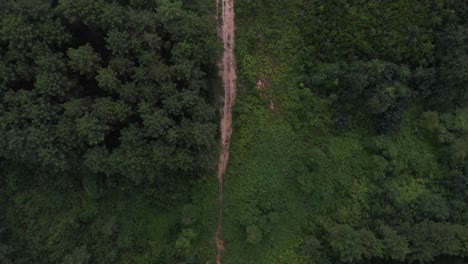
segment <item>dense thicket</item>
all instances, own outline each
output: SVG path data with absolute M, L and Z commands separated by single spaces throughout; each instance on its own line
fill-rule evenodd
M 238 41 L 237 48 L 242 91 L 236 109 L 236 130 L 230 171 L 226 181 L 226 238 L 235 257 L 227 256 L 227 263 L 379 263 L 466 263 L 468 248 L 466 240 L 468 215 L 467 195 L 468 177 L 467 132 L 468 116 L 467 107 L 468 5 L 462 1 L 417 1 L 315 0 L 269 1 L 237 1 Z M 261 79 L 261 90 L 254 88 Z
M 0 262 L 7 258 L 16 263 L 22 259 L 28 263 L 149 263 L 147 258 L 156 263 L 181 261 L 186 257 L 175 255 L 175 244 L 180 229 L 172 224 L 180 223 L 177 216 L 180 210 L 176 203 L 190 203 L 190 187 L 193 181 L 211 169 L 217 131 L 212 83 L 216 74 L 217 43 L 214 22 L 210 20 L 211 6 L 203 2 L 184 1 L 42 0 L 0 0 L 0 158 L 2 190 L 1 206 L 4 218 L 0 218 Z M 145 227 L 153 209 L 162 215 L 173 209 L 171 216 L 158 217 Z M 148 218 L 140 219 L 128 211 L 133 209 L 148 212 Z M 180 236 L 186 245 L 194 235 L 187 231 Z M 4 237 L 8 239 L 11 245 L 3 247 Z M 150 239 L 137 236 L 145 233 L 152 235 Z M 150 225 L 154 232 L 144 231 Z M 150 243 L 163 243 L 162 248 Z

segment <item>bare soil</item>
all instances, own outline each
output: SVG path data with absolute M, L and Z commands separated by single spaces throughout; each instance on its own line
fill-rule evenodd
M 223 80 L 224 92 L 223 107 L 221 111 L 221 124 L 220 122 L 222 148 L 218 164 L 217 176 L 219 187 L 219 208 L 218 223 L 215 238 L 217 249 L 217 258 L 216 263 L 221 264 L 222 255 L 225 250 L 222 231 L 224 198 L 223 195 L 223 181 L 228 163 L 230 146 L 232 131 L 232 109 L 234 105 L 237 93 L 236 86 L 237 77 L 236 70 L 236 64 L 234 48 L 235 44 L 235 26 L 234 21 L 235 17 L 234 6 L 234 0 L 217 0 L 217 8 L 222 5 L 222 23 L 220 27 L 220 34 L 224 44 L 224 51 L 222 59 L 219 64 L 220 74 Z

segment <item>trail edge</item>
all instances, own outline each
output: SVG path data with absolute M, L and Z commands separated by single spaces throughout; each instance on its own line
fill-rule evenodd
M 218 66 L 220 71 L 220 75 L 222 78 L 224 88 L 223 107 L 221 111 L 221 121 L 220 125 L 221 135 L 221 152 L 218 164 L 217 177 L 219 188 L 219 202 L 218 223 L 215 236 L 217 251 L 216 263 L 221 264 L 222 256 L 225 251 L 223 236 L 223 207 L 224 203 L 223 186 L 223 181 L 228 163 L 232 131 L 232 111 L 235 101 L 237 92 L 236 87 L 237 76 L 236 71 L 236 64 L 234 48 L 235 44 L 235 25 L 234 21 L 235 17 L 234 4 L 234 0 L 216 0 L 217 12 L 216 16 L 218 17 L 219 6 L 222 6 L 221 10 L 222 22 L 219 29 L 219 33 L 224 45 L 224 50 L 222 59 Z

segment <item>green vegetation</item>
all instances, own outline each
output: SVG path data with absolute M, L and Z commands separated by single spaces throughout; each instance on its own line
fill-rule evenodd
M 217 125 L 214 91 L 217 74 L 216 63 L 219 51 L 215 22 L 210 17 L 214 9 L 212 1 L 189 1 L 33 0 L 0 0 L 0 212 L 0 263 L 199 263 L 214 257 L 214 249 L 210 244 L 216 221 L 216 183 L 211 181 L 216 160 Z
M 467 6 L 446 1 L 319 1 L 253 1 L 237 1 L 237 50 L 240 81 L 240 94 L 235 111 L 235 129 L 231 163 L 225 182 L 226 245 L 229 250 L 225 258 L 226 263 L 454 263 L 462 263 L 468 249 L 466 245 L 467 221 L 466 192 L 467 166 L 466 127 L 468 115 L 465 98 L 467 50 Z
M 468 97 L 468 5 L 462 1 L 344 0 L 236 0 L 236 46 L 239 80 L 230 162 L 225 180 L 223 232 L 226 250 L 222 263 L 244 264 L 419 263 L 464 263 L 468 261 Z M 218 216 L 216 165 L 219 138 L 217 104 L 220 85 L 216 68 L 221 46 L 216 36 L 215 1 L 163 0 L 0 0 L 0 263 L 213 263 L 216 251 L 214 237 Z

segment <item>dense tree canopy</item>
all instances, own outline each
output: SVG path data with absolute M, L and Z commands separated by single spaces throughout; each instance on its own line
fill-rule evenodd
M 175 175 L 193 175 L 209 165 L 206 154 L 213 146 L 216 130 L 213 107 L 209 103 L 209 76 L 212 72 L 214 58 L 209 53 L 210 39 L 205 36 L 213 36 L 205 21 L 189 10 L 183 9 L 181 2 L 160 1 L 157 5 L 137 3 L 121 4 L 111 1 L 38 1 L 3 1 L 1 21 L 1 77 L 2 94 L 1 103 L 0 156 L 9 161 L 23 163 L 58 172 L 70 171 L 82 167 L 95 174 L 102 173 L 110 177 L 120 175 L 128 177 L 137 183 L 144 181 L 159 181 Z
M 185 259 L 170 244 L 172 235 L 177 236 L 180 229 L 160 223 L 163 235 L 137 240 L 133 232 L 151 224 L 135 220 L 132 213 L 116 213 L 133 208 L 143 208 L 150 214 L 156 210 L 160 216 L 156 221 L 167 222 L 167 216 L 179 212 L 181 204 L 190 202 L 190 185 L 213 168 L 217 130 L 213 83 L 217 76 L 216 64 L 218 49 L 214 24 L 206 13 L 211 13 L 204 2 L 162 0 L 158 1 L 68 0 L 0 0 L 0 154 L 2 193 L 0 201 L 6 219 L 0 217 L 0 263 L 9 258 L 16 263 L 25 257 L 27 263 L 148 263 L 144 258 L 152 258 L 159 263 L 169 263 Z M 148 241 L 165 244 L 168 249 L 149 250 Z M 183 231 L 184 241 L 196 238 L 191 232 Z M 8 229 L 1 228 L 6 221 Z M 170 222 L 178 225 L 178 219 Z

